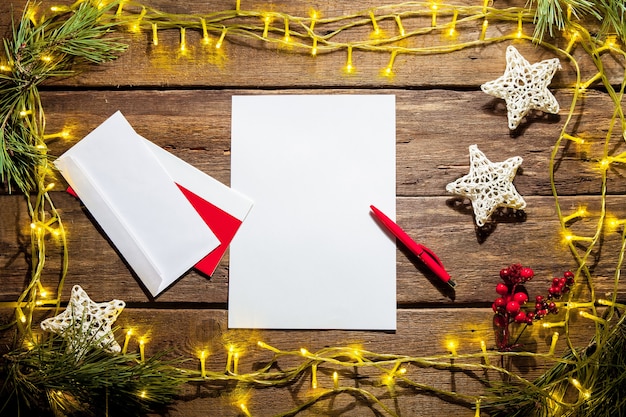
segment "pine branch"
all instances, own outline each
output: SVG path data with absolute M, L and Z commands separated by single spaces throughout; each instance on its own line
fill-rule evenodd
M 83 1 L 75 9 L 43 19 L 40 23 L 34 23 L 28 3 L 18 24 L 13 24 L 12 39 L 4 39 L 6 71 L 0 74 L 0 180 L 8 184 L 9 192 L 14 183 L 24 194 L 33 191 L 38 185 L 38 168 L 47 163 L 43 136 L 45 127 L 38 86 L 49 78 L 73 75 L 82 64 L 89 63 L 99 64 L 114 59 L 127 47 L 114 39 L 105 36 L 115 24 L 104 19 L 109 9 L 115 6 L 116 1 L 101 9 Z

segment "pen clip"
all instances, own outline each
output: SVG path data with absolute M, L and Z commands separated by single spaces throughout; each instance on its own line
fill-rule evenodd
M 435 261 L 440 267 L 444 268 L 444 267 L 442 262 L 434 252 L 427 247 L 422 245 L 420 245 L 422 251 L 419 255 L 420 257 L 425 253 Z

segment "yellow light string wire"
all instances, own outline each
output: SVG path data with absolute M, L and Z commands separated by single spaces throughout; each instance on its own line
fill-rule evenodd
M 316 13 L 305 17 L 292 16 L 284 13 L 242 10 L 238 0 L 236 9 L 201 15 L 183 15 L 169 14 L 129 2 L 122 3 L 111 18 L 131 30 L 151 30 L 156 44 L 160 30 L 178 29 L 181 34 L 181 44 L 185 45 L 185 30 L 201 31 L 205 40 L 209 34 L 220 35 L 214 48 L 220 49 L 226 35 L 280 45 L 288 37 L 292 52 L 314 54 L 346 50 L 351 67 L 353 50 L 387 52 L 392 55 L 388 67 L 391 71 L 397 54 L 440 54 L 492 43 L 518 39 L 535 40 L 523 34 L 523 23 L 532 23 L 532 10 L 513 8 L 501 10 L 489 7 L 487 1 L 481 6 L 456 6 L 428 3 L 402 3 L 339 17 L 323 18 Z M 614 280 L 614 290 L 609 300 L 596 300 L 594 283 L 588 262 L 608 223 L 606 208 L 608 174 L 612 164 L 626 164 L 626 155 L 611 155 L 614 136 L 623 137 L 626 122 L 621 104 L 626 82 L 626 74 L 618 90 L 614 88 L 604 70 L 601 55 L 609 52 L 626 58 L 626 54 L 612 38 L 603 41 L 591 36 L 585 28 L 570 22 L 569 42 L 564 49 L 548 43 L 540 44 L 569 61 L 576 74 L 576 82 L 571 103 L 561 131 L 550 157 L 550 181 L 562 232 L 572 236 L 567 244 L 577 263 L 576 282 L 584 281 L 590 292 L 589 300 L 578 303 L 573 300 L 573 291 L 564 305 L 565 314 L 562 322 L 546 323 L 546 328 L 562 326 L 569 347 L 574 348 L 569 332 L 572 309 L 587 308 L 592 312 L 583 311 L 582 316 L 597 323 L 595 340 L 599 349 L 606 338 L 607 324 L 616 308 L 625 308 L 616 302 L 617 287 L 626 249 L 626 230 L 621 233 L 621 245 Z M 238 366 L 239 352 L 230 352 L 226 372 L 213 372 L 202 367 L 197 376 L 191 372 L 188 380 L 235 381 L 255 386 L 282 386 L 308 372 L 315 375 L 315 385 L 322 385 L 319 372 L 327 367 L 367 367 L 378 369 L 382 376 L 401 380 L 406 386 L 467 402 L 479 410 L 487 397 L 445 391 L 412 380 L 403 366 L 409 364 L 419 367 L 444 370 L 495 371 L 510 380 L 532 389 L 533 383 L 503 367 L 493 365 L 490 356 L 501 358 L 518 356 L 539 357 L 560 363 L 565 359 L 557 358 L 556 345 L 560 334 L 555 332 L 548 353 L 518 352 L 489 352 L 483 343 L 477 353 L 468 354 L 453 352 L 452 356 L 410 357 L 361 351 L 356 356 L 352 348 L 329 348 L 313 354 L 300 351 L 283 351 L 261 342 L 258 346 L 274 353 L 274 357 L 266 367 L 251 373 L 241 373 Z M 573 219 L 590 215 L 579 211 L 574 217 L 562 214 L 555 177 L 556 164 L 563 140 L 577 142 L 583 135 L 570 126 L 582 94 L 596 82 L 600 82 L 613 102 L 614 107 L 605 138 L 602 155 L 597 157 L 601 183 L 601 206 L 598 212 L 595 231 L 588 237 L 570 233 L 570 224 Z M 28 204 L 32 222 L 31 239 L 33 262 L 31 281 L 16 302 L 16 323 L 28 340 L 32 340 L 31 326 L 33 310 L 37 307 L 37 298 L 41 293 L 47 239 L 51 236 L 51 225 L 56 223 L 63 252 L 62 277 L 57 290 L 56 304 L 58 309 L 63 280 L 67 272 L 67 245 L 63 226 L 49 196 L 48 167 L 45 162 L 39 169 L 39 192 Z M 456 43 L 450 42 L 421 47 L 398 44 L 401 39 L 437 32 L 453 35 L 462 25 L 481 24 L 478 39 Z M 298 408 L 303 409 L 311 404 L 342 392 L 359 395 L 394 416 L 394 412 L 372 393 L 364 389 L 343 387 L 337 379 Z M 387 20 L 395 22 L 398 29 L 395 35 L 347 41 L 334 41 L 335 35 L 369 25 L 377 32 L 381 32 L 379 24 Z M 579 46 L 590 56 L 598 72 L 589 80 L 582 82 L 579 64 L 570 52 Z M 43 108 L 26 110 L 23 114 L 34 135 L 41 138 L 41 149 L 45 149 Z M 304 360 L 298 367 L 278 372 L 270 370 L 271 365 L 283 356 L 296 356 Z M 562 388 L 538 392 L 557 407 L 571 407 L 580 404 L 564 402 Z M 518 29 L 507 35 L 487 37 L 487 25 L 500 22 L 511 23 Z M 430 18 L 430 25 L 406 31 L 402 19 Z M 602 317 L 595 305 L 608 306 L 608 314 Z M 580 359 L 575 348 L 572 354 L 577 361 L 566 363 L 576 366 Z M 586 380 L 583 388 L 587 394 L 594 383 Z M 244 403 L 239 403 L 243 413 L 250 413 Z M 616 128 L 621 130 L 622 135 L 613 135 Z M 564 382 L 572 384 L 579 379 L 570 379 Z M 281 22 L 283 26 L 274 26 L 273 22 Z M 585 251 L 579 251 L 582 242 Z

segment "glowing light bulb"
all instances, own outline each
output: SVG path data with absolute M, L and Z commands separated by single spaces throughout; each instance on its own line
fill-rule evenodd
M 154 46 L 158 46 L 159 41 L 158 40 L 158 28 L 157 23 L 152 23 L 152 34 L 153 42 L 152 42 Z
M 240 403 L 239 406 L 239 407 L 244 414 L 248 417 L 251 417 L 251 414 L 247 407 L 244 403 Z
M 300 352 L 302 356 L 307 356 L 309 353 L 307 349 L 303 348 L 302 349 L 301 347 Z
M 206 351 L 204 350 L 203 349 L 200 353 L 201 373 L 201 377 L 204 378 L 206 377 L 206 367 L 205 369 L 206 363 Z
M 132 333 L 132 329 L 129 329 L 126 333 L 124 342 L 122 350 L 122 354 L 126 354 L 127 352 L 128 345 L 133 332 Z
M 145 399 L 147 396 L 147 392 L 144 390 L 142 390 L 139 394 L 140 398 Z
M 457 352 L 458 342 L 455 340 L 448 340 L 447 345 L 446 343 L 447 348 L 450 352 L 452 356 L 457 356 Z
M 432 3 L 430 7 L 431 11 L 432 9 L 431 25 L 432 27 L 436 27 L 437 23 L 437 14 L 438 6 L 436 3 Z
M 338 389 L 339 387 L 339 382 L 338 384 L 339 377 L 337 372 L 335 370 L 333 373 L 333 384 L 335 389 Z
M 317 376 L 317 364 L 313 364 L 311 367 L 311 371 L 312 381 L 311 385 L 312 389 L 317 389 L 318 385 Z
M 221 48 L 225 37 L 227 32 L 227 28 L 224 28 L 215 46 L 216 49 L 220 49 Z
M 141 362 L 144 362 L 145 360 L 145 340 L 142 336 L 139 341 L 140 357 Z

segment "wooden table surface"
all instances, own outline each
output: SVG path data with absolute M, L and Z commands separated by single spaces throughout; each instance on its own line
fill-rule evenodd
M 148 336 L 146 355 L 170 348 L 176 356 L 194 358 L 197 345 L 212 346 L 207 369 L 224 368 L 228 340 L 250 346 L 241 356 L 240 370 L 245 371 L 268 359 L 267 352 L 253 347 L 257 339 L 286 350 L 305 348 L 312 352 L 326 346 L 359 345 L 374 352 L 419 355 L 446 354 L 446 339 L 456 338 L 459 352 L 476 352 L 482 339 L 491 350 L 495 347 L 491 308 L 500 269 L 514 262 L 533 267 L 537 276 L 528 286 L 529 294 L 545 293 L 552 278 L 578 266 L 562 239 L 550 183 L 549 160 L 571 101 L 575 72 L 566 61 L 550 86 L 562 108 L 560 115 L 535 115 L 514 132 L 509 131 L 503 102 L 481 92 L 480 85 L 503 74 L 507 41 L 438 55 L 398 55 L 394 64 L 395 78 L 381 77 L 380 72 L 389 62 L 389 53 L 354 51 L 355 74 L 345 75 L 346 51 L 311 56 L 295 51 L 276 50 L 262 43 L 227 38 L 221 53 L 204 51 L 197 32 L 188 33 L 189 52 L 179 54 L 179 31 L 161 31 L 157 48 L 152 45 L 151 33 L 121 35 L 130 48 L 119 59 L 70 78 L 48 83 L 41 89 L 49 133 L 68 128 L 72 138 L 49 144 L 52 155 L 59 155 L 119 109 L 139 133 L 227 185 L 230 179 L 230 122 L 231 96 L 247 94 L 395 94 L 397 118 L 397 221 L 408 233 L 437 252 L 458 285 L 452 292 L 399 249 L 397 253 L 397 330 L 393 332 L 324 330 L 320 331 L 229 330 L 227 321 L 228 295 L 228 255 L 210 279 L 191 270 L 156 300 L 150 297 L 79 201 L 65 193 L 62 180 L 51 194 L 68 230 L 70 264 L 63 299 L 67 300 L 70 287 L 79 283 L 95 301 L 124 300 L 128 304 L 116 324 Z M 496 215 L 488 227 L 477 230 L 469 204 L 445 192 L 445 185 L 469 172 L 469 145 L 476 144 L 493 162 L 520 155 L 524 161 L 513 182 L 528 204 L 523 213 Z M 4 190 L 0 197 L 0 301 L 15 301 L 29 276 L 29 221 L 24 196 Z M 591 165 L 581 164 L 579 151 L 568 145 L 558 149 L 559 164 L 554 177 L 564 211 L 574 211 L 583 203 L 591 210 L 599 209 L 600 177 Z M 171 411 L 171 416 L 240 415 L 242 411 L 231 404 L 229 388 L 188 386 Z M 266 7 L 304 17 L 313 5 L 325 16 L 341 16 L 391 2 L 383 1 L 280 0 L 271 4 L 242 0 L 242 9 L 261 10 Z M 408 389 L 389 402 L 404 416 L 458 415 L 471 416 L 473 411 L 450 401 Z M 286 411 L 306 395 L 307 381 L 290 387 L 254 390 L 247 405 L 253 415 L 266 416 Z M 574 111 L 578 132 L 605 133 L 609 99 L 602 90 L 590 89 L 585 95 L 584 112 Z M 419 379 L 447 390 L 477 394 L 483 388 L 476 377 L 427 368 Z M 200 1 L 146 0 L 146 4 L 168 12 L 195 13 L 233 9 L 235 0 Z M 593 272 L 598 294 L 613 291 L 614 263 L 601 261 L 616 255 L 619 236 L 608 236 Z M 333 415 L 375 415 L 359 399 L 340 396 L 306 412 Z M 626 216 L 623 196 L 626 183 L 620 175 L 609 176 L 608 210 Z M 552 331 L 536 326 L 524 336 L 530 351 L 548 350 Z M 514 44 L 531 63 L 554 57 L 554 52 L 520 40 Z M 8 35 L 11 11 L 19 15 L 26 1 L 10 0 L 0 4 L 0 33 Z M 531 361 L 512 362 L 512 370 L 528 378 L 545 372 L 545 364 Z M 54 286 L 58 279 L 59 256 L 51 248 L 43 279 Z M 596 73 L 582 51 L 575 51 L 585 80 Z M 622 76 L 622 64 L 616 60 L 606 69 L 616 81 Z M 490 26 L 495 35 L 516 29 L 515 23 Z M 574 337 L 576 344 L 585 345 L 591 333 L 583 330 Z M 503 0 L 496 7 L 524 6 L 525 1 Z M 478 38 L 480 24 L 466 28 L 466 36 Z M 479 0 L 455 0 L 455 4 L 476 5 Z M 134 339 L 129 349 L 138 349 Z

